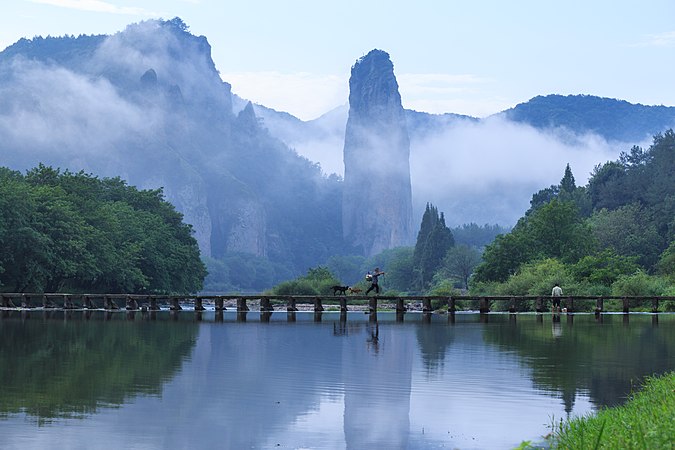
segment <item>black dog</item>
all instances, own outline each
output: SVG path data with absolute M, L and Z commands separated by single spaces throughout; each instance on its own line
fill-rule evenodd
M 335 285 L 337 286 L 332 286 L 331 289 L 333 289 L 333 294 L 334 296 L 338 294 L 339 293 L 342 295 L 346 295 L 346 292 L 349 288 L 349 286 L 341 286 Z

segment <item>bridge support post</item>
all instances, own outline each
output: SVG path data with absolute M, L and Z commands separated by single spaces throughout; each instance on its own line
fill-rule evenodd
M 274 310 L 269 298 L 261 298 L 261 311 L 270 312 L 272 312 Z
M 138 304 L 136 300 L 132 297 L 129 294 L 126 298 L 126 309 L 129 310 L 138 310 Z
M 455 314 L 456 310 L 456 302 L 455 298 L 451 296 L 452 297 L 448 297 L 447 301 L 448 311 L 449 314 Z
M 602 313 L 604 308 L 604 299 L 601 297 L 600 297 L 596 300 L 596 304 L 595 313 L 598 314 Z
M 490 309 L 489 308 L 489 302 L 487 298 L 485 297 L 481 297 L 479 301 L 479 310 L 480 314 L 485 314 L 489 313 Z
M 655 297 L 653 298 L 652 299 L 652 313 L 656 313 L 658 312 L 659 304 L 659 299 Z
M 630 305 L 630 301 L 627 297 L 623 297 L 622 299 L 623 307 L 623 312 L 625 313 L 629 313 Z
M 516 299 L 515 297 L 511 297 L 510 300 L 509 312 L 511 313 L 515 313 L 516 311 Z
M 21 294 L 21 308 L 31 308 L 30 301 L 30 296 L 28 296 L 25 294 Z
M 567 296 L 566 302 L 567 312 L 569 313 L 574 312 L 574 301 L 573 297 L 569 296 L 568 298 Z
M 109 310 L 116 309 L 114 310 L 119 309 L 119 307 L 116 303 L 111 297 L 106 295 L 105 297 L 104 295 L 104 308 Z
M 317 312 L 323 312 L 324 310 L 323 306 L 322 305 L 322 301 L 320 297 L 315 297 L 314 300 L 314 311 Z
M 68 294 L 64 294 L 63 297 L 63 308 L 66 309 L 74 309 L 75 307 L 70 295 Z
M 151 296 L 150 299 L 150 305 L 149 309 L 153 311 L 161 310 L 157 303 L 157 300 L 155 296 Z
M 343 312 L 347 312 L 347 299 L 345 298 L 340 298 L 340 311 Z
M 85 295 L 83 298 L 83 304 L 84 308 L 91 309 L 95 309 L 94 305 L 90 297 L 91 296 Z
M 175 311 L 183 310 L 179 303 L 179 299 L 175 297 L 172 297 L 170 301 L 170 310 Z
M 399 313 L 405 313 L 407 310 L 404 304 L 404 299 L 402 298 L 397 298 L 396 305 L 396 312 Z
M 287 307 L 287 311 L 290 312 L 294 312 L 298 311 L 298 309 L 296 305 L 296 300 L 294 297 L 290 297 L 288 300 Z
M 224 306 L 224 302 L 223 298 L 219 297 L 215 299 L 215 310 L 218 311 L 222 311 L 226 309 Z
M 375 297 L 370 297 L 369 300 L 369 310 L 372 314 L 373 313 L 377 311 L 377 298 Z
M 43 308 L 55 308 L 56 306 L 48 297 L 47 295 L 43 295 L 42 298 Z
M 423 313 L 428 313 L 432 312 L 432 310 L 431 299 L 427 298 L 423 298 Z
M 200 297 L 196 297 L 195 300 L 195 311 L 203 311 L 206 309 L 203 305 L 203 299 Z
M 540 296 L 539 295 L 536 299 L 535 304 L 535 311 L 538 313 L 543 313 L 544 310 L 543 305 L 543 298 Z
M 246 299 L 242 298 L 237 298 L 237 312 L 248 312 L 249 310 Z

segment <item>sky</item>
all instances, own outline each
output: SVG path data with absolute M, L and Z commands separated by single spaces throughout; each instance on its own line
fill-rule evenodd
M 232 91 L 243 98 L 309 120 L 348 102 L 348 83 L 351 65 L 374 47 L 390 53 L 405 108 L 434 113 L 453 113 L 485 118 L 542 94 L 586 94 L 625 100 L 640 104 L 675 106 L 673 75 L 675 69 L 675 3 L 671 0 L 547 0 L 442 0 L 323 0 L 238 0 L 225 2 L 218 0 L 160 0 L 138 1 L 97 0 L 13 0 L 0 2 L 0 50 L 25 37 L 116 33 L 132 23 L 155 18 L 170 19 L 177 16 L 184 20 L 193 34 L 206 36 L 211 46 L 213 58 L 223 80 L 232 84 Z

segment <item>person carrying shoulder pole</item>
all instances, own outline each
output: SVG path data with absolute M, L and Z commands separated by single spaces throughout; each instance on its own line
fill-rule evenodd
M 369 295 L 370 291 L 375 290 L 376 294 L 380 293 L 378 281 L 379 276 L 383 275 L 386 273 L 380 270 L 377 266 L 372 274 L 369 273 L 370 277 L 371 285 L 367 290 L 365 294 L 365 295 Z

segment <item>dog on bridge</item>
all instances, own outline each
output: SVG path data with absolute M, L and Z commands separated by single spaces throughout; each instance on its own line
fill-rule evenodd
M 359 288 L 349 287 L 349 289 L 348 289 L 351 294 L 359 294 L 363 292 L 363 290 Z
M 342 286 L 336 285 L 331 287 L 334 296 L 339 294 L 344 295 L 346 295 L 346 292 L 349 288 L 349 286 Z

